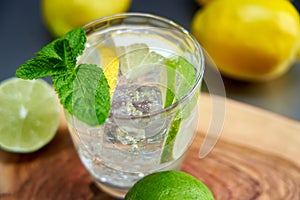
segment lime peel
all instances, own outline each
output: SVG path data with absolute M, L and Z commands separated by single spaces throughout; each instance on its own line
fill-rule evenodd
M 196 73 L 195 69 L 192 64 L 188 62 L 185 58 L 179 56 L 176 60 L 172 59 L 171 61 L 170 59 L 166 62 L 167 68 L 167 75 L 168 79 L 167 84 L 168 88 L 166 94 L 165 107 L 169 106 L 180 98 L 182 98 L 192 87 L 196 80 Z M 176 138 L 178 135 L 182 121 L 188 117 L 193 109 L 197 103 L 198 95 L 199 97 L 200 90 L 197 90 L 189 102 L 185 105 L 180 104 L 180 108 L 175 115 L 172 121 L 167 134 L 168 134 L 164 145 L 161 157 L 161 163 L 169 162 L 175 159 L 177 155 L 174 156 L 175 146 L 176 142 Z M 175 89 L 176 73 L 179 73 L 180 84 L 177 89 Z
M 196 178 L 189 174 L 184 172 L 171 170 L 172 171 L 167 171 L 157 172 L 144 177 L 135 184 L 129 191 L 125 196 L 125 200 L 154 200 L 152 199 L 161 200 L 185 199 L 202 200 L 214 200 L 214 197 L 212 193 L 206 185 Z
M 54 91 L 46 81 L 40 80 L 24 80 L 16 78 L 9 78 L 0 84 L 0 118 L 1 122 L 0 127 L 0 147 L 6 151 L 22 153 L 28 153 L 33 152 L 41 148 L 50 142 L 54 137 L 59 126 L 60 110 Z

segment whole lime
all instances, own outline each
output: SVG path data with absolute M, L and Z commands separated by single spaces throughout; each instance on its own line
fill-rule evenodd
M 43 19 L 46 26 L 54 37 L 59 37 L 63 35 L 69 31 L 80 26 L 82 26 L 87 23 L 98 18 L 114 14 L 125 12 L 129 9 L 132 0 L 41 0 L 41 7 Z
M 200 43 L 207 51 L 215 62 L 219 69 L 223 74 L 236 79 L 251 81 L 263 81 L 273 79 L 285 73 L 292 65 L 296 60 L 298 52 L 300 48 L 300 21 L 299 14 L 290 1 L 280 0 L 214 0 L 196 13 L 192 21 L 192 32 Z
M 191 175 L 184 172 L 171 170 L 172 171 L 167 171 L 157 172 L 146 176 L 137 182 L 129 191 L 125 196 L 125 200 L 179 200 L 213 200 L 214 198 L 211 192 L 206 185 L 201 182 L 196 178 Z

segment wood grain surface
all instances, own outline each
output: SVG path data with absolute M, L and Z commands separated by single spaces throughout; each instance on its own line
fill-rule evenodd
M 300 122 L 251 106 L 231 100 L 226 99 L 226 113 L 221 136 L 212 151 L 204 158 L 199 159 L 199 150 L 207 131 L 212 124 L 211 120 L 213 104 L 211 100 L 218 97 L 203 94 L 200 103 L 200 110 L 202 115 L 196 137 L 189 150 L 181 169 L 193 175 L 205 183 L 212 191 L 217 200 L 300 200 Z M 10 153 L 0 150 L 0 199 L 83 199 L 95 199 L 108 200 L 113 198 L 99 190 L 81 163 L 74 148 L 64 121 L 62 120 L 60 127 L 54 139 L 46 146 L 37 152 L 29 154 L 20 154 Z

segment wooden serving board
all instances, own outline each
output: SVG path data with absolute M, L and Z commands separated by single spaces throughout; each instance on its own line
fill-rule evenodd
M 199 150 L 204 138 L 204 134 L 214 124 L 211 120 L 213 106 L 211 102 L 213 98 L 207 94 L 203 94 L 200 100 L 200 108 L 201 116 L 197 135 L 189 150 L 181 169 L 193 175 L 205 183 L 212 191 L 217 200 L 294 200 L 300 200 L 300 122 L 295 121 L 261 109 L 231 100 L 226 99 L 226 113 L 221 136 L 212 151 L 204 158 L 199 158 Z M 95 199 L 108 200 L 112 198 L 97 188 L 92 179 L 80 162 L 68 133 L 64 120 L 62 120 L 60 127 L 54 139 L 46 146 L 37 152 L 29 154 L 20 154 L 10 153 L 0 150 L 0 199 L 57 199 Z

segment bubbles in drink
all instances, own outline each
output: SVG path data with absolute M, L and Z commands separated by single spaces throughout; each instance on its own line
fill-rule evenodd
M 116 88 L 112 101 L 112 105 L 113 115 L 126 116 L 139 116 L 149 114 L 161 109 L 162 109 L 162 97 L 160 89 L 155 86 L 138 85 L 134 85 L 126 86 L 122 85 Z

